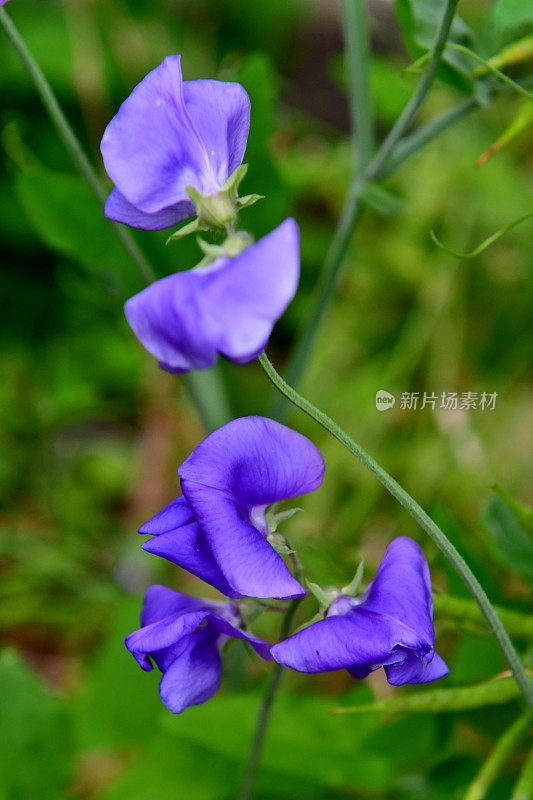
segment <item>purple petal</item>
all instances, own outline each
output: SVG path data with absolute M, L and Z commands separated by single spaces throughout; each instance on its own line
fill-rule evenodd
M 239 628 L 232 624 L 222 617 L 216 614 L 211 614 L 208 619 L 211 627 L 220 633 L 230 637 L 240 639 L 248 642 L 257 653 L 265 660 L 272 660 L 271 649 L 272 645 L 250 633 Z
M 294 219 L 287 219 L 273 231 L 234 259 L 227 261 L 225 266 L 207 275 L 203 303 L 206 313 L 213 319 L 218 329 L 216 344 L 217 350 L 227 358 L 238 363 L 243 363 L 253 360 L 266 346 L 274 325 L 294 297 L 299 281 L 299 231 Z
M 251 521 L 250 516 L 255 507 L 260 507 L 314 490 L 321 484 L 325 464 L 318 449 L 305 437 L 280 424 L 262 417 L 248 417 L 232 421 L 207 437 L 178 470 L 182 483 L 182 488 L 220 568 L 235 591 L 247 596 L 285 598 L 303 596 L 304 590 L 291 575 L 286 565 Z
M 279 423 L 265 417 L 251 416 L 235 419 L 212 433 L 195 449 L 178 470 L 183 486 L 195 485 L 195 489 L 218 490 L 226 494 L 243 508 L 251 508 L 295 497 L 315 490 L 321 485 L 325 467 L 323 458 L 317 447 L 303 435 Z M 189 496 L 190 492 L 183 492 L 198 520 L 202 524 L 195 507 Z
M 176 616 L 167 617 L 147 625 L 129 635 L 126 640 L 126 646 L 132 652 L 151 653 L 170 647 L 182 638 L 196 630 L 210 612 L 205 610 L 186 613 Z
M 152 518 L 143 524 L 139 529 L 139 534 L 153 535 L 157 536 L 175 530 L 180 527 L 194 521 L 194 515 L 185 498 L 181 496 L 175 499 Z
M 241 597 L 243 596 L 234 590 L 227 581 L 214 558 L 208 545 L 197 524 L 193 523 L 187 525 L 183 525 L 176 530 L 161 534 L 143 544 L 143 549 L 148 552 L 164 558 L 174 563 L 203 580 L 217 589 L 223 594 L 229 597 Z
M 402 647 L 417 649 L 421 643 L 411 629 L 393 620 L 359 607 L 345 615 L 329 617 L 305 628 L 272 648 L 272 656 L 279 663 L 294 670 L 307 673 L 316 673 L 341 669 L 353 670 L 358 667 L 363 667 L 362 673 L 366 673 L 388 661 L 395 648 Z
M 130 203 L 117 189 L 113 189 L 106 202 L 104 210 L 107 218 L 134 228 L 145 230 L 160 230 L 171 227 L 185 219 L 194 215 L 194 207 L 192 203 L 183 201 L 172 206 L 153 213 L 143 212 Z
M 193 369 L 204 369 L 213 365 L 217 356 L 214 331 L 211 321 L 206 318 L 202 306 L 202 279 L 200 271 L 188 271 L 166 277 L 152 284 L 126 302 L 125 313 L 128 321 L 135 334 L 150 353 L 156 357 L 163 368 L 173 372 L 184 372 Z
M 243 161 L 250 125 L 250 99 L 241 84 L 209 80 L 197 80 L 183 82 L 183 95 L 187 112 L 201 140 L 212 171 L 216 176 L 219 186 L 222 186 Z
M 192 185 L 204 193 L 215 193 L 229 176 L 229 171 L 243 153 L 249 122 L 249 101 L 243 88 L 235 84 L 225 84 L 212 81 L 183 84 L 179 56 L 169 56 L 140 82 L 125 101 L 104 132 L 101 148 L 106 170 L 122 195 L 139 210 L 151 214 L 188 200 L 185 187 Z
M 385 667 L 388 682 L 393 685 L 397 686 L 409 683 L 414 684 L 430 682 L 442 678 L 449 672 L 449 668 L 440 656 L 436 652 L 433 656 L 432 660 L 428 663 L 424 663 L 424 659 L 418 658 L 411 652 L 403 663 L 393 664 Z
M 432 621 L 433 604 L 429 568 L 420 546 L 412 539 L 405 537 L 398 537 L 389 544 L 374 580 L 370 586 L 364 604 L 365 609 L 381 614 L 386 614 L 402 622 L 419 633 L 428 644 L 434 646 L 434 633 Z
M 211 634 L 189 637 L 186 647 L 167 669 L 160 682 L 160 697 L 165 706 L 174 713 L 180 713 L 190 706 L 200 704 L 211 698 L 219 688 L 221 677 L 221 658 L 216 644 Z
M 125 311 L 129 324 L 146 349 L 157 358 L 161 366 L 171 372 L 181 372 L 193 369 L 204 369 L 213 365 L 219 353 L 238 363 L 251 361 L 264 349 L 274 324 L 293 297 L 297 287 L 299 271 L 298 230 L 295 221 L 288 219 L 268 235 L 234 259 L 219 259 L 212 266 L 177 273 L 157 281 L 127 301 Z
M 176 591 L 162 585 L 153 585 L 148 588 L 145 594 L 141 616 L 141 625 L 146 626 L 165 619 L 171 616 L 206 610 L 210 611 L 217 608 L 217 602 L 189 596 Z
M 242 518 L 242 513 L 233 499 L 220 492 L 208 490 L 191 482 L 186 489 L 201 523 L 201 527 L 213 555 L 221 571 L 232 588 L 233 592 L 243 596 L 286 599 L 305 596 L 305 590 L 292 576 L 284 561 L 274 550 L 259 531 L 248 521 Z

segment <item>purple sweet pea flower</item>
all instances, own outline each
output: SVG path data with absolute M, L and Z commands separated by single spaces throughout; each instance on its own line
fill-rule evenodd
M 213 264 L 168 276 L 152 284 L 126 302 L 125 311 L 128 322 L 146 349 L 157 358 L 162 369 L 177 373 L 208 368 L 214 364 L 219 353 L 237 363 L 246 363 L 256 358 L 266 346 L 274 324 L 284 311 L 296 292 L 299 275 L 299 238 L 298 227 L 293 219 L 287 219 L 271 233 L 233 258 L 218 258 Z
M 169 227 L 194 214 L 194 206 L 185 190 L 190 185 L 203 194 L 216 194 L 240 165 L 244 156 L 250 123 L 250 103 L 247 93 L 240 84 L 208 80 L 183 81 L 179 55 L 168 57 L 136 86 L 107 127 L 102 138 L 101 148 L 106 171 L 116 185 L 105 206 L 106 216 L 118 222 L 146 230 L 157 230 Z
M 231 603 L 193 598 L 159 585 L 153 585 L 147 590 L 141 616 L 141 628 L 127 637 L 125 641 L 127 647 L 144 671 L 152 671 L 154 662 L 163 674 L 160 684 L 160 696 L 163 703 L 174 713 L 180 713 L 190 706 L 200 704 L 211 698 L 219 688 L 221 677 L 221 650 L 230 637 L 247 641 L 263 659 L 270 659 L 270 645 L 242 629 L 242 621 L 237 607 Z
M 303 596 L 306 592 L 291 574 L 286 564 L 267 539 L 269 532 L 265 511 L 268 505 L 312 491 L 319 487 L 323 479 L 324 461 L 318 449 L 304 436 L 278 423 L 263 417 L 246 417 L 234 420 L 208 436 L 193 452 L 178 470 L 183 494 L 140 528 L 140 533 L 154 535 L 153 539 L 142 545 L 145 550 L 170 560 L 214 586 L 227 596 L 288 599 Z
M 315 673 L 345 669 L 355 678 L 364 678 L 372 671 L 383 666 L 389 683 L 395 685 L 410 683 L 423 683 L 443 678 L 449 670 L 442 658 L 434 651 L 433 608 L 429 569 L 422 551 L 417 543 L 407 537 L 398 537 L 389 545 L 375 578 L 368 589 L 361 597 L 355 598 L 340 593 L 329 607 L 325 618 L 303 629 L 272 648 L 272 656 L 280 664 L 300 672 Z

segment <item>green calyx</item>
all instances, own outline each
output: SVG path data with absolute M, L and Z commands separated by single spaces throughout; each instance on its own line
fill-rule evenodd
M 257 194 L 252 194 L 240 197 L 238 193 L 239 187 L 247 172 L 249 165 L 243 164 L 231 175 L 219 191 L 213 194 L 203 194 L 192 186 L 186 187 L 186 191 L 195 208 L 196 218 L 171 235 L 167 241 L 178 240 L 192 233 L 203 231 L 234 231 L 238 213 L 242 209 L 252 205 L 263 197 Z

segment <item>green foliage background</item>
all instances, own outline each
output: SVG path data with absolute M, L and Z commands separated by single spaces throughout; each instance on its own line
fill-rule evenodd
M 142 674 L 121 644 L 124 636 L 136 627 L 142 592 L 150 582 L 161 581 L 197 594 L 210 589 L 141 551 L 135 528 L 178 492 L 175 468 L 203 436 L 201 424 L 180 380 L 160 372 L 129 331 L 122 314 L 123 301 L 144 285 L 81 178 L 76 175 L 18 59 L 0 35 L 2 262 L 0 488 L 0 638 L 5 650 L 0 661 L 0 800 L 176 800 L 227 800 L 234 797 L 267 671 L 236 645 L 228 653 L 223 691 L 214 701 L 174 719 L 157 701 L 157 676 Z M 472 261 L 460 261 L 432 243 L 430 229 L 454 249 L 469 250 L 496 230 L 531 210 L 531 132 L 524 132 L 479 170 L 473 165 L 516 117 L 522 99 L 507 92 L 457 125 L 400 169 L 366 211 L 353 240 L 335 304 L 320 335 L 302 390 L 356 438 L 429 510 L 470 563 L 493 601 L 516 614 L 512 632 L 525 659 L 531 654 L 528 583 L 532 570 L 531 512 L 527 508 L 533 415 L 527 372 L 531 357 L 530 304 L 533 228 L 526 222 Z M 242 221 L 259 237 L 292 213 L 302 228 L 301 290 L 272 337 L 270 355 L 281 367 L 309 311 L 315 284 L 348 187 L 350 152 L 339 12 L 334 2 L 219 0 L 46 0 L 12 0 L 7 8 L 50 80 L 77 132 L 101 170 L 98 146 L 103 127 L 132 87 L 168 53 L 182 53 L 185 78 L 216 77 L 242 81 L 252 98 L 252 126 L 246 159 L 251 166 L 243 189 L 267 198 L 243 214 Z M 342 673 L 311 677 L 290 674 L 273 718 L 256 798 L 442 800 L 462 798 L 485 758 L 519 711 L 516 698 L 468 709 L 433 710 L 431 697 L 422 713 L 331 715 L 331 708 L 430 691 L 418 689 L 391 690 L 379 675 L 358 684 Z M 289 422 L 320 445 L 328 465 L 323 489 L 299 503 L 305 510 L 287 524 L 287 532 L 314 582 L 346 584 L 363 555 L 370 576 L 392 535 L 407 534 L 421 541 L 430 562 L 436 591 L 466 599 L 466 591 L 438 553 L 376 481 L 309 420 L 294 411 Z M 375 49 L 370 66 L 379 133 L 388 131 L 417 80 L 401 71 L 424 50 L 434 2 L 398 2 L 404 36 L 387 4 L 371 3 Z M 437 601 L 437 642 L 452 671 L 439 690 L 489 680 L 506 669 L 499 651 L 467 601 L 457 613 Z M 483 0 L 463 0 L 458 38 L 487 58 L 532 30 L 529 4 L 499 0 L 491 10 Z M 400 392 L 498 392 L 494 411 L 375 410 L 378 389 Z M 234 416 L 269 412 L 273 398 L 259 367 L 221 365 Z M 428 120 L 476 90 L 462 63 L 449 59 L 421 117 Z M 160 276 L 196 263 L 194 241 L 164 247 L 164 233 L 135 235 Z M 507 798 L 525 755 L 518 747 L 486 797 Z M 277 619 L 260 619 L 256 630 L 275 639 Z M 509 74 L 523 78 L 527 65 L 517 64 Z M 301 618 L 314 612 L 307 600 Z

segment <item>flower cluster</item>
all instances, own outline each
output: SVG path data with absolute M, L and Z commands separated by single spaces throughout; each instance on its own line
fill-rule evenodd
M 222 601 L 193 598 L 159 585 L 148 588 L 141 617 L 141 628 L 126 638 L 126 646 L 144 670 L 161 670 L 160 696 L 174 714 L 210 698 L 220 685 L 222 649 L 230 639 L 246 641 L 260 657 L 301 672 L 312 673 L 345 669 L 358 679 L 383 666 L 390 684 L 421 683 L 445 676 L 448 667 L 435 652 L 429 570 L 420 547 L 412 540 L 400 536 L 390 544 L 375 578 L 365 592 L 355 597 L 356 588 L 317 590 L 322 601 L 318 619 L 274 646 L 248 632 L 242 602 L 250 598 L 298 601 L 306 595 L 299 569 L 290 569 L 284 557 L 296 557 L 277 527 L 292 512 L 277 512 L 276 504 L 320 488 L 325 465 L 319 450 L 306 437 L 270 419 L 255 416 L 236 419 L 209 435 L 178 469 L 182 494 L 141 527 L 139 533 L 150 536 L 142 548 L 187 570 L 230 599 Z M 180 56 L 171 56 L 145 77 L 123 104 L 103 135 L 102 152 L 106 170 L 115 184 L 104 209 L 111 220 L 146 230 L 159 230 L 193 219 L 169 238 L 207 231 L 212 240 L 198 240 L 204 256 L 196 268 L 164 277 L 127 301 L 125 315 L 137 338 L 165 370 L 178 373 L 211 367 L 219 355 L 240 364 L 254 360 L 264 350 L 274 325 L 294 297 L 299 279 L 299 233 L 295 221 L 289 218 L 255 244 L 248 233 L 236 229 L 238 211 L 259 199 L 258 195 L 239 196 L 239 186 L 246 173 L 244 158 L 250 121 L 250 101 L 240 84 L 205 80 L 182 81 Z

